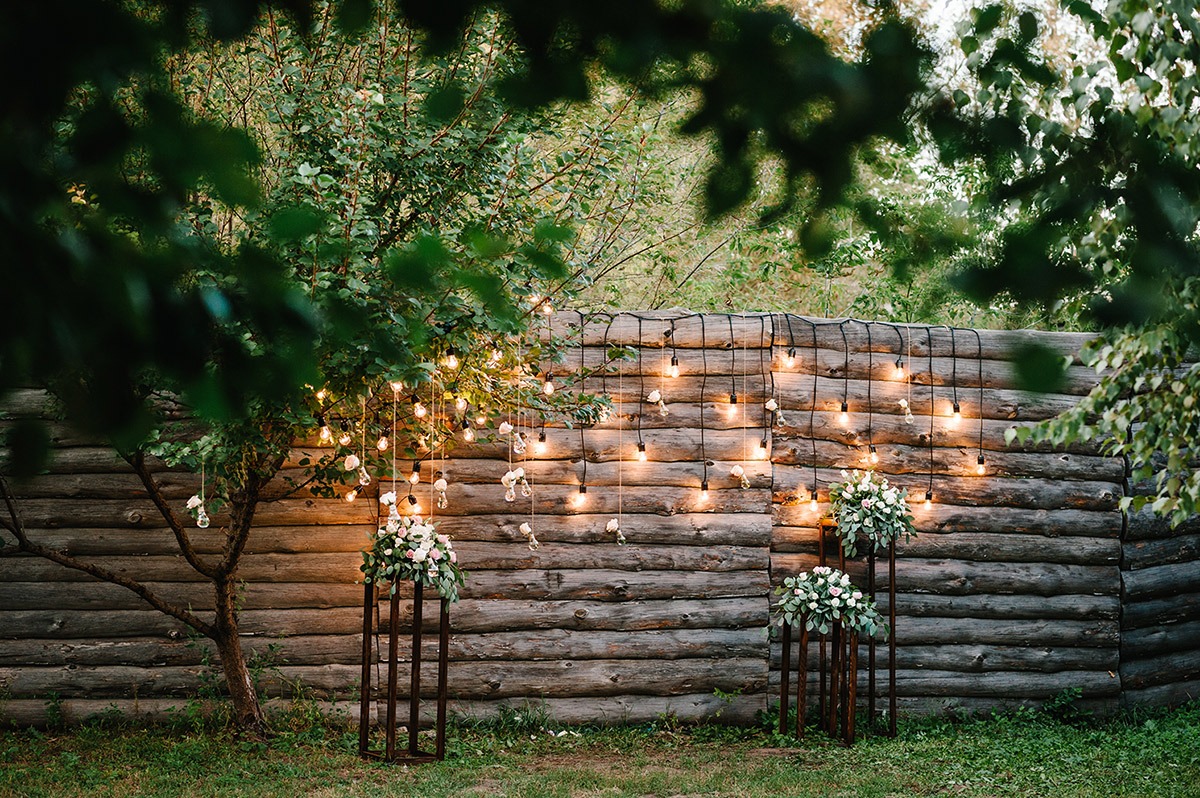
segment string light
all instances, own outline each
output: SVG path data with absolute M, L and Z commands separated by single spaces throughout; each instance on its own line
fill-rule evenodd
M 476 435 L 468 419 L 464 419 L 462 423 L 463 439 L 467 442 L 474 442 Z
M 933 493 L 931 489 L 930 489 L 925 492 L 924 499 L 924 507 L 928 510 L 931 506 L 933 497 Z
M 349 430 L 347 421 L 343 420 L 341 423 L 341 429 L 342 431 L 338 439 L 338 443 L 342 446 L 348 446 L 354 440 Z
M 960 421 L 962 417 L 960 404 L 956 401 L 952 404 L 952 414 L 951 419 L 954 424 Z
M 422 508 L 416 496 L 411 493 L 407 497 L 408 505 L 409 503 L 411 513 L 418 514 L 422 512 Z
M 576 507 L 581 507 L 586 503 L 587 497 L 587 484 L 580 484 L 577 492 L 573 499 L 573 502 Z
M 819 509 L 817 488 L 815 483 L 811 490 L 810 497 L 810 509 L 815 512 Z
M 467 411 L 468 403 L 466 399 L 460 396 L 455 398 L 455 406 L 457 411 L 461 413 Z
M 448 348 L 444 361 L 444 365 L 448 368 L 453 370 L 458 368 L 460 364 L 456 352 L 454 348 Z
M 555 386 L 553 380 L 553 376 L 551 372 L 547 371 L 544 376 L 544 380 L 542 388 L 543 393 L 548 396 L 553 394 L 555 390 Z
M 977 457 L 976 473 L 981 476 L 986 473 L 986 467 L 984 454 L 980 453 Z
M 398 380 L 390 381 L 390 386 L 396 396 L 403 392 L 405 387 L 403 382 Z
M 842 400 L 840 407 L 840 411 L 839 418 L 840 422 L 844 424 L 848 422 L 849 418 L 849 410 L 847 400 Z
M 351 503 L 355 501 L 358 495 L 357 489 L 352 489 L 344 495 L 344 499 L 347 503 Z
M 707 480 L 702 480 L 700 488 L 700 500 L 703 502 L 708 500 L 709 496 L 709 484 Z
M 415 393 L 411 398 L 413 414 L 416 418 L 424 418 L 427 414 L 427 409 Z
M 476 425 L 482 427 L 486 425 L 487 421 L 487 415 L 481 413 L 476 416 Z
M 323 402 L 329 393 L 323 388 L 315 392 L 315 396 L 317 400 Z
M 409 483 L 415 485 L 420 482 L 420 461 L 414 461 L 412 469 L 408 478 Z
M 879 460 L 878 452 L 875 445 L 871 444 L 869 447 L 869 460 L 872 465 L 877 464 Z
M 796 363 L 796 351 L 794 347 L 790 347 L 787 351 L 784 360 L 785 367 L 789 368 L 794 368 Z
M 319 415 L 316 417 L 317 421 L 320 426 L 319 433 L 319 439 L 323 442 L 329 442 L 332 438 L 332 433 L 331 429 L 326 422 L 323 416 Z
M 535 444 L 535 453 L 540 454 L 545 454 L 547 450 L 547 438 L 545 430 L 540 431 Z
M 385 451 L 389 448 L 390 444 L 389 440 L 385 435 L 381 435 L 376 444 L 376 448 L 380 451 Z
M 728 411 L 731 417 L 737 413 L 737 406 L 739 402 L 739 398 L 736 392 L 731 392 L 729 396 L 729 409 Z
M 905 380 L 906 374 L 902 357 L 896 359 L 894 366 L 893 378 L 900 381 Z
M 671 378 L 678 378 L 680 374 L 679 362 L 677 356 L 672 355 L 670 362 L 670 365 L 668 371 L 668 376 Z
M 648 458 L 646 443 L 644 442 L 638 442 L 637 447 L 637 459 L 642 462 L 646 462 Z
M 764 436 L 760 441 L 755 451 L 755 455 L 757 459 L 766 459 L 768 455 L 768 440 Z
M 548 299 L 542 305 L 542 312 L 548 316 L 554 313 L 554 309 Z
M 503 355 L 500 349 L 493 348 L 489 355 L 488 363 L 493 366 L 497 364 L 502 360 Z

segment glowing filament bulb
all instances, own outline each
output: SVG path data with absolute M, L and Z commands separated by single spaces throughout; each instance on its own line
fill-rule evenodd
M 416 395 L 412 395 L 412 401 L 413 415 L 417 418 L 424 418 L 427 414 L 427 409 Z
M 473 442 L 476 436 L 473 428 L 467 420 L 464 420 L 462 426 L 464 442 Z
M 951 419 L 953 423 L 956 423 L 962 419 L 960 404 L 957 401 L 953 403 L 952 410 L 952 414 Z
M 755 457 L 758 459 L 766 459 L 768 454 L 768 442 L 766 438 L 762 438 L 755 450 Z
M 457 369 L 460 365 L 459 360 L 454 349 L 449 349 L 444 361 L 447 368 L 452 369 Z
M 983 476 L 986 472 L 986 467 L 984 454 L 980 453 L 977 458 L 976 474 Z
M 701 484 L 700 489 L 700 499 L 702 502 L 708 500 L 709 496 L 709 484 L 707 480 L 703 480 Z
M 328 394 L 325 388 L 316 391 L 315 396 L 318 401 L 324 401 Z
M 637 445 L 637 459 L 642 462 L 646 462 L 648 458 L 646 444 L 643 442 L 639 442 Z
M 353 489 L 345 494 L 344 499 L 347 503 L 351 503 L 355 501 L 358 495 L 357 489 Z
M 476 424 L 481 427 L 486 425 L 487 421 L 487 416 L 483 414 L 479 414 L 476 418 Z
M 796 353 L 795 348 L 789 348 L 786 353 L 784 360 L 785 367 L 790 368 L 794 368 L 796 361 Z
M 894 379 L 899 380 L 904 380 L 906 375 L 902 359 L 896 359 L 893 374 Z
M 932 490 L 926 490 L 924 498 L 924 507 L 929 510 L 931 507 L 933 495 Z
M 816 487 L 814 486 L 810 494 L 810 509 L 815 512 L 819 509 L 818 500 L 818 495 Z
M 342 446 L 348 446 L 354 440 L 345 422 L 343 422 L 341 427 L 342 431 L 338 439 L 338 443 Z
M 553 380 L 553 375 L 549 372 L 547 372 L 544 377 L 544 382 L 542 388 L 543 393 L 548 396 L 553 394 L 555 390 L 555 386 Z
M 319 433 L 319 437 L 322 442 L 329 442 L 332 438 L 332 431 L 322 416 L 317 416 L 317 421 L 320 426 Z
M 418 514 L 423 510 L 416 496 L 410 493 L 407 497 L 407 501 L 409 505 L 410 512 L 414 514 Z
M 467 400 L 461 396 L 455 398 L 455 407 L 458 412 L 463 412 L 467 410 L 468 404 Z
M 849 421 L 849 415 L 848 402 L 844 399 L 841 403 L 840 408 L 839 421 L 844 424 Z
M 550 315 L 554 313 L 554 309 L 548 300 L 542 305 L 542 312 L 546 315 Z
M 498 349 L 493 348 L 490 353 L 488 361 L 489 365 L 496 365 L 501 361 L 502 357 L 502 352 Z
M 412 470 L 408 478 L 409 484 L 418 484 L 420 481 L 420 462 L 414 462 Z
M 395 395 L 399 395 L 403 391 L 405 386 L 403 382 L 398 380 L 394 380 L 389 383 Z
M 535 453 L 540 454 L 544 454 L 547 450 L 546 432 L 541 431 L 538 436 L 535 446 Z
M 672 356 L 668 372 L 668 376 L 671 378 L 679 378 L 680 372 L 678 359 L 676 356 Z
M 879 460 L 878 453 L 875 445 L 871 444 L 869 447 L 869 460 L 872 465 L 877 464 Z
M 580 484 L 577 494 L 573 498 L 573 502 L 574 506 L 579 507 L 583 506 L 586 502 L 587 496 L 587 488 L 586 484 Z
M 385 436 L 381 436 L 377 442 L 376 447 L 379 451 L 386 451 L 389 447 L 390 444 L 388 438 Z
M 728 413 L 731 418 L 737 415 L 739 398 L 736 392 L 731 392 L 729 398 Z

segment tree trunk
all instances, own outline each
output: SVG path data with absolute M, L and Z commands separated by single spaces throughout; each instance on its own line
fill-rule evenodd
M 263 735 L 266 730 L 265 720 L 246 660 L 245 654 L 240 640 L 236 604 L 237 583 L 234 579 L 226 577 L 214 582 L 216 612 L 211 636 L 217 647 L 234 715 L 234 720 L 238 728 L 255 735 Z

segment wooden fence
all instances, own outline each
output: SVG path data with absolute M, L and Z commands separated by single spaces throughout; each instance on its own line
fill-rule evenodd
M 1035 395 L 1016 390 L 1011 365 L 1013 347 L 1034 341 L 1072 355 L 1085 339 L 1077 334 L 983 331 L 771 316 L 632 314 L 588 318 L 561 312 L 550 326 L 570 341 L 559 379 L 605 362 L 611 346 L 633 346 L 639 354 L 576 387 L 613 395 L 614 417 L 582 430 L 547 424 L 545 450 L 518 457 L 535 489 L 507 504 L 499 478 L 511 463 L 509 443 L 494 439 L 460 447 L 445 464 L 451 504 L 434 519 L 454 539 L 469 582 L 453 612 L 450 688 L 458 711 L 474 716 L 531 704 L 563 721 L 646 721 L 666 715 L 748 721 L 771 701 L 779 654 L 767 631 L 772 584 L 816 563 L 816 526 L 840 469 L 867 467 L 874 446 L 878 471 L 909 489 L 919 535 L 901 547 L 897 579 L 898 698 L 902 711 L 972 710 L 1040 702 L 1076 687 L 1093 708 L 1112 710 L 1126 702 L 1183 701 L 1200 683 L 1200 538 L 1194 528 L 1173 536 L 1137 516 L 1126 523 L 1116 505 L 1128 486 L 1125 464 L 1087 447 L 1006 446 L 1003 431 L 1060 413 L 1091 387 L 1096 374 L 1074 364 L 1061 394 Z M 211 649 L 124 590 L 44 561 L 0 553 L 0 715 L 22 723 L 40 722 L 50 704 L 73 720 L 111 707 L 159 716 L 193 697 L 211 665 Z M 378 503 L 366 496 L 355 503 L 288 496 L 283 485 L 260 510 L 245 565 L 244 627 L 268 696 L 286 700 L 302 684 L 305 694 L 349 708 L 359 677 L 361 602 L 357 554 L 377 525 Z M 103 445 L 55 425 L 56 452 L 50 473 L 16 487 L 33 537 L 145 580 L 201 610 L 211 602 L 131 472 Z M 180 505 L 196 490 L 195 477 L 158 467 L 158 477 Z M 12 401 L 14 412 L 42 412 L 41 394 L 21 391 Z M 605 524 L 619 514 L 627 544 L 618 546 Z M 542 545 L 531 551 L 518 527 L 529 521 Z M 220 531 L 195 532 L 216 551 Z M 777 425 L 765 403 L 774 397 L 784 417 Z M 645 398 L 658 389 L 668 413 Z M 532 443 L 542 428 L 533 420 L 526 428 Z M 740 465 L 749 487 L 731 473 Z

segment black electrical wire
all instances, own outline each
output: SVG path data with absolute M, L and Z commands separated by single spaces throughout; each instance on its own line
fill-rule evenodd
M 708 461 L 706 456 L 704 410 L 705 406 L 705 392 L 708 373 L 707 364 L 706 327 L 704 314 L 699 314 L 701 333 L 702 375 L 699 406 L 700 412 L 700 436 L 701 456 L 703 471 L 701 489 L 706 489 L 708 482 L 707 477 Z
M 933 363 L 933 356 L 932 327 L 926 327 L 927 336 L 930 397 L 930 406 L 929 415 L 930 421 L 929 444 L 929 478 L 926 496 L 927 501 L 931 498 L 932 492 L 934 465 L 934 428 L 935 406 L 935 387 Z

